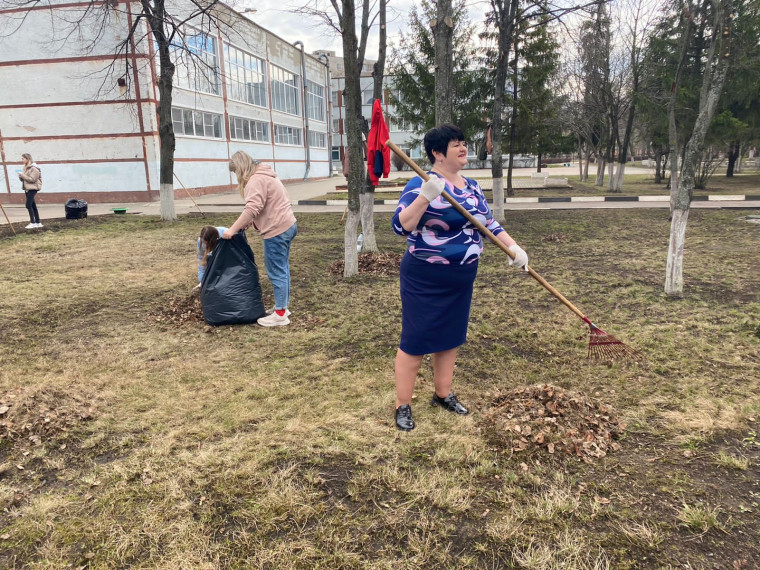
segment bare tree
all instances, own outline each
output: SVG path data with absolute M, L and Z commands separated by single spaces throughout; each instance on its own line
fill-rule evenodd
M 452 42 L 454 31 L 452 0 L 436 0 L 436 17 L 430 23 L 434 38 L 435 58 L 435 123 L 439 125 L 453 122 L 453 114 L 451 94 L 453 90 L 453 49 Z
M 733 11 L 733 0 L 713 0 L 711 7 L 709 34 L 709 45 L 704 62 L 697 118 L 686 143 L 680 179 L 671 185 L 671 201 L 673 205 L 664 292 L 669 296 L 680 298 L 683 294 L 683 259 L 686 230 L 696 171 L 703 152 L 704 139 L 711 123 L 723 89 L 728 71 L 731 53 L 730 46 Z M 683 44 L 689 41 L 688 31 L 691 26 L 687 24 L 684 28 Z M 691 21 L 691 14 L 687 14 L 687 22 Z M 702 14 L 703 19 L 708 20 L 708 14 Z
M 346 176 L 348 185 L 348 214 L 346 218 L 344 236 L 344 278 L 358 274 L 357 234 L 361 218 L 362 192 L 365 188 L 366 168 L 363 158 L 363 148 L 362 135 L 365 131 L 361 97 L 360 78 L 364 62 L 369 32 L 374 23 L 380 16 L 380 11 L 372 12 L 375 3 L 370 0 L 360 0 L 359 4 L 354 0 L 330 0 L 330 7 L 324 0 L 315 0 L 311 3 L 297 8 L 296 12 L 318 20 L 342 37 L 345 78 L 344 98 L 346 113 L 345 122 L 348 152 L 348 172 Z M 383 69 L 376 68 L 375 89 L 378 81 L 377 71 L 382 75 Z M 385 11 L 386 5 L 383 1 L 381 12 Z M 357 12 L 361 17 L 357 28 Z M 369 230 L 369 219 L 364 226 Z M 373 199 L 374 194 L 369 193 L 369 200 Z M 384 45 L 383 47 L 383 67 L 384 65 Z

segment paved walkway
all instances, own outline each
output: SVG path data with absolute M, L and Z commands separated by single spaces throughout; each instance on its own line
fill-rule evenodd
M 578 197 L 521 197 L 507 198 L 505 207 L 510 210 L 535 209 L 627 208 L 669 208 L 669 196 L 583 196 Z M 295 212 L 342 212 L 346 206 L 346 200 L 326 200 L 314 201 L 315 197 L 323 196 L 334 190 L 337 185 L 345 185 L 345 178 L 339 175 L 329 179 L 305 182 L 288 183 L 287 187 Z M 179 215 L 198 211 L 198 206 L 204 213 L 239 213 L 244 203 L 238 193 L 206 195 L 192 199 L 181 197 L 175 200 L 175 211 Z M 699 197 L 691 204 L 695 208 L 760 208 L 760 189 L 757 196 L 717 196 Z M 88 215 L 114 214 L 111 209 L 115 207 L 127 207 L 127 214 L 136 214 L 158 216 L 160 211 L 160 202 L 88 204 Z M 19 204 L 3 204 L 6 213 L 14 225 L 25 226 L 28 222 L 28 215 L 24 206 Z M 65 217 L 64 204 L 42 204 L 38 206 L 41 220 Z M 544 170 L 554 178 L 577 174 L 577 167 L 558 167 Z M 396 200 L 376 201 L 375 212 L 389 212 L 395 210 Z M 490 178 L 491 170 L 466 170 L 468 177 Z M 530 179 L 534 169 L 520 169 L 513 172 L 514 177 Z M 412 174 L 408 171 L 391 173 L 388 179 L 407 178 Z M 626 167 L 626 173 L 648 173 L 651 169 L 636 167 Z M 0 215 L 0 224 L 8 224 L 4 216 Z

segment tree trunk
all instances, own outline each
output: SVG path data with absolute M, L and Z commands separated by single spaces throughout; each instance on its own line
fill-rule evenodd
M 541 151 L 537 151 L 537 173 L 541 173 L 542 171 L 542 161 L 543 155 Z
M 591 149 L 589 148 L 586 153 L 586 159 L 585 163 L 583 167 L 582 177 L 582 181 L 587 182 L 588 180 L 588 174 L 591 157 Z
M 375 188 L 367 175 L 364 190 L 360 197 L 360 215 L 363 239 L 362 252 L 378 252 L 374 223 L 374 210 Z M 379 9 L 380 30 L 379 35 L 378 58 L 373 67 L 373 100 L 383 101 L 382 93 L 386 50 L 386 0 L 380 0 Z
M 430 23 L 434 38 L 435 60 L 435 121 L 437 126 L 446 123 L 451 123 L 453 119 L 452 97 L 453 87 L 453 48 L 452 43 L 453 35 L 452 0 L 436 0 L 436 18 Z
M 160 202 L 160 218 L 165 221 L 173 221 L 177 219 L 175 208 L 173 184 L 174 176 L 174 165 L 175 137 L 171 113 L 173 77 L 175 68 L 170 58 L 168 46 L 168 42 L 164 38 L 163 47 L 159 42 L 160 73 L 158 82 L 159 94 L 158 114 L 159 118 L 160 162 L 159 192 Z
M 516 124 L 518 117 L 518 107 L 517 103 L 518 91 L 518 46 L 519 38 L 517 34 L 513 34 L 513 48 L 514 58 L 512 61 L 513 82 L 512 87 L 512 103 L 510 123 L 509 136 L 507 176 L 507 195 L 511 197 L 515 195 L 512 181 L 513 167 L 513 163 L 515 151 L 516 131 Z M 504 221 L 502 218 L 497 221 Z
M 492 191 L 493 195 L 493 210 L 494 216 L 500 223 L 505 221 L 505 204 L 503 182 L 504 178 L 495 178 L 493 181 L 493 187 Z
M 597 172 L 595 182 L 595 186 L 600 186 L 600 187 L 604 185 L 604 179 L 605 175 L 606 163 L 605 159 L 602 156 L 597 163 Z
M 688 218 L 690 210 L 688 206 L 684 209 L 675 209 L 672 213 L 669 245 L 667 258 L 665 288 L 665 293 L 669 296 L 678 298 L 682 296 L 683 292 L 683 254 L 685 243 L 685 236 Z
M 349 170 L 347 178 L 348 192 L 348 214 L 344 236 L 344 277 L 350 277 L 358 273 L 357 240 L 357 232 L 360 219 L 360 196 L 364 180 L 364 170 L 363 145 L 361 135 L 363 128 L 363 121 L 361 111 L 361 97 L 359 73 L 358 43 L 356 34 L 355 13 L 355 5 L 353 0 L 342 0 L 342 40 L 344 56 L 345 82 L 346 135 L 347 139 Z
M 357 232 L 359 227 L 360 217 L 357 211 L 349 209 L 345 224 L 344 239 L 344 277 L 347 278 L 358 274 Z
M 734 167 L 734 173 L 738 174 L 742 173 L 743 169 L 743 156 L 745 151 L 744 144 L 740 142 L 739 147 L 738 155 L 736 163 Z
M 502 118 L 508 65 L 508 58 L 514 30 L 515 18 L 519 0 L 510 0 L 509 4 L 501 3 L 493 5 L 497 11 L 497 20 L 498 34 L 497 41 L 498 49 L 496 65 L 496 79 L 494 87 L 494 95 L 492 125 L 492 162 L 493 198 L 494 204 L 504 204 L 503 184 L 502 139 L 503 122 Z
M 655 173 L 654 180 L 655 184 L 659 184 L 662 182 L 662 178 L 660 170 L 661 166 L 662 157 L 659 152 L 655 152 Z
M 614 181 L 612 184 L 612 191 L 617 193 L 622 192 L 622 186 L 626 165 L 623 161 L 623 163 L 618 162 L 617 169 L 614 174 Z
M 727 156 L 728 162 L 726 174 L 726 177 L 733 177 L 735 170 L 736 161 L 740 151 L 740 141 L 732 141 L 729 145 Z
M 713 17 L 713 40 L 710 45 L 703 73 L 699 102 L 699 111 L 690 138 L 686 144 L 680 181 L 671 187 L 672 219 L 664 290 L 667 296 L 678 297 L 683 296 L 683 279 L 682 272 L 686 225 L 694 184 L 695 172 L 702 155 L 704 140 L 722 92 L 728 70 L 730 49 L 728 45 L 730 34 L 729 27 L 732 15 L 731 0 L 715 3 Z
M 362 252 L 379 252 L 376 239 L 374 224 L 374 204 L 375 192 L 366 192 L 361 194 L 360 199 L 360 217 L 363 237 Z

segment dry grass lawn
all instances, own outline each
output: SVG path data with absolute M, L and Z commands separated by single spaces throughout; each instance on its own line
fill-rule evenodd
M 460 352 L 454 388 L 473 413 L 461 419 L 429 406 L 433 375 L 429 363 L 423 365 L 413 406 L 418 428 L 406 435 L 393 428 L 394 383 L 392 362 L 401 326 L 397 275 L 362 274 L 347 281 L 329 271 L 343 249 L 340 214 L 298 215 L 300 233 L 293 244 L 293 325 L 271 330 L 252 325 L 211 329 L 194 319 L 159 319 L 167 307 L 187 298 L 195 278 L 194 238 L 202 224 L 229 225 L 235 216 L 187 217 L 170 224 L 140 215 L 47 223 L 45 232 L 0 237 L 3 276 L 0 315 L 0 568 L 163 568 L 167 569 L 310 568 L 760 568 L 760 246 L 760 224 L 751 223 L 745 210 L 693 210 L 688 224 L 684 300 L 669 300 L 662 293 L 669 223 L 666 210 L 508 211 L 506 227 L 529 252 L 533 266 L 600 326 L 646 354 L 646 363 L 593 363 L 585 360 L 587 327 L 529 277 L 509 268 L 502 253 L 490 246 L 481 263 L 467 343 Z M 544 383 L 604 402 L 627 425 L 616 452 L 588 461 L 535 448 L 514 452 L 486 436 L 483 421 L 498 392 Z M 402 253 L 404 241 L 390 232 L 388 215 L 376 216 L 381 250 Z M 273 304 L 259 237 L 250 236 L 261 272 L 266 306 Z

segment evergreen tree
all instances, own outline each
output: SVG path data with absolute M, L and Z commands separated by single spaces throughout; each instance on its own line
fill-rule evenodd
M 563 137 L 562 128 L 557 121 L 557 111 L 560 107 L 555 94 L 554 84 L 559 66 L 559 45 L 549 27 L 546 14 L 536 19 L 518 20 L 518 26 L 515 33 L 517 49 L 516 53 L 517 81 L 518 88 L 517 98 L 513 101 L 514 93 L 508 95 L 508 106 L 516 106 L 516 117 L 514 133 L 514 144 L 509 146 L 516 152 L 538 155 L 540 169 L 540 159 L 543 155 L 567 151 L 567 138 Z
M 415 135 L 413 143 L 418 143 L 426 131 L 435 126 L 435 53 L 432 32 L 427 24 L 435 15 L 435 5 L 428 0 L 423 0 L 419 7 L 413 7 L 410 13 L 407 32 L 397 46 L 392 46 L 388 73 L 391 86 L 390 101 L 395 111 L 389 115 L 392 120 L 405 123 Z M 477 53 L 473 40 L 474 30 L 467 18 L 465 0 L 457 0 L 453 6 L 454 38 L 453 42 L 454 84 L 452 93 L 453 121 L 470 138 L 483 129 L 483 118 L 486 113 L 486 95 L 488 88 L 483 71 L 470 67 Z

